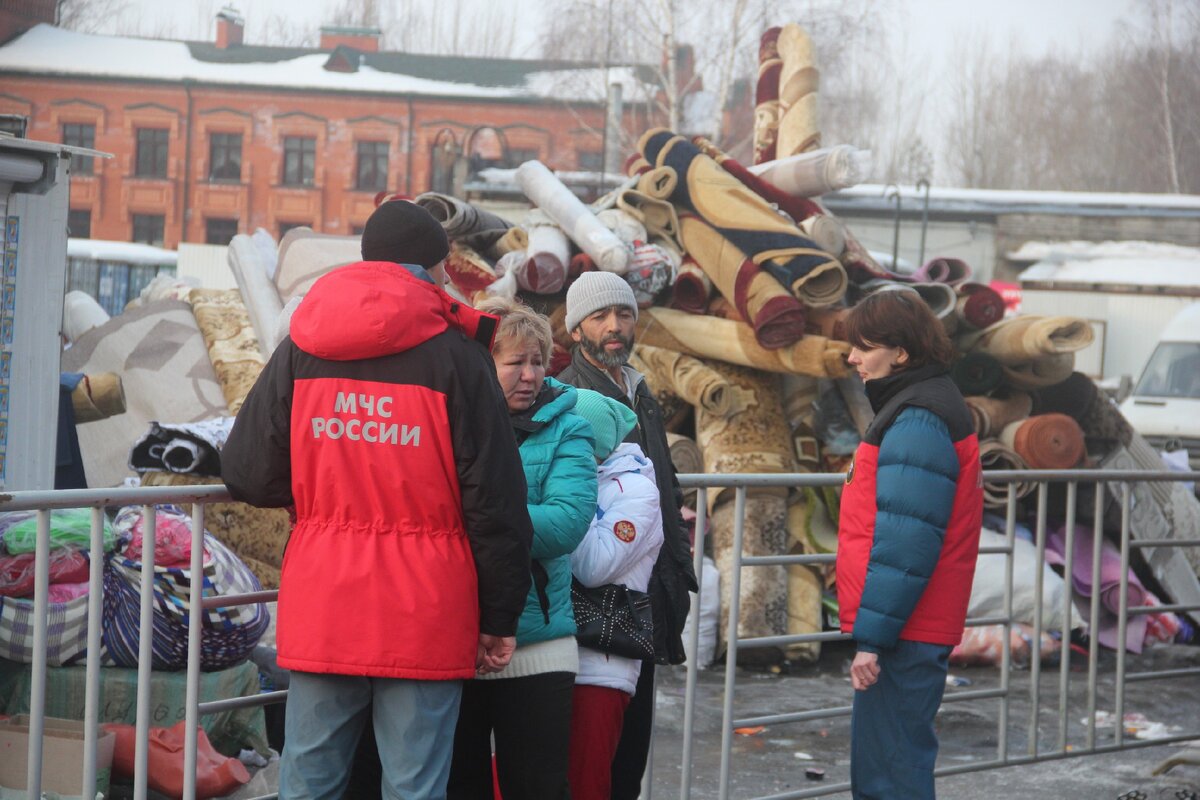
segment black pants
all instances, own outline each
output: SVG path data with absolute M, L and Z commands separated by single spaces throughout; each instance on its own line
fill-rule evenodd
M 466 682 L 461 703 L 447 794 L 448 800 L 491 800 L 493 796 L 491 762 L 491 737 L 494 732 L 496 746 L 496 764 L 501 794 L 505 800 L 569 800 L 568 765 L 570 720 L 575 674 L 568 672 L 554 672 L 525 677 Z
M 612 800 L 637 800 L 641 791 L 641 783 L 646 766 L 653 732 L 655 662 L 643 660 L 635 695 L 626 709 L 621 736 L 612 766 Z

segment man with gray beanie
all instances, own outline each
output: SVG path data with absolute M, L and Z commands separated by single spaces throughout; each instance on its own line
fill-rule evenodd
M 281 799 L 337 800 L 345 792 L 356 744 L 369 718 L 378 742 L 387 797 L 444 799 L 463 679 L 504 669 L 515 647 L 515 630 L 529 588 L 531 531 L 521 462 L 490 351 L 497 319 L 473 311 L 441 290 L 449 244 L 442 228 L 425 210 L 405 200 L 382 203 L 366 224 L 362 245 L 364 261 L 334 269 L 316 281 L 292 316 L 290 328 L 246 398 L 222 454 L 222 476 L 233 498 L 262 507 L 294 506 L 294 523 L 281 576 L 277 617 L 278 665 L 291 671 L 279 789 Z
M 566 300 L 566 329 L 576 343 L 571 362 L 556 378 L 562 382 L 600 392 L 633 408 L 639 424 L 625 439 L 638 444 L 653 464 L 660 497 L 665 541 L 653 568 L 649 587 L 655 628 L 655 660 L 643 662 L 636 692 L 625 715 L 621 738 L 612 767 L 612 800 L 637 800 L 653 731 L 654 664 L 680 664 L 686 659 L 681 636 L 690 605 L 688 592 L 697 590 L 689 538 L 680 511 L 684 502 L 670 457 L 662 409 L 646 387 L 643 376 L 627 364 L 633 349 L 638 307 L 632 288 L 619 274 L 596 271 L 583 273 L 568 289 Z

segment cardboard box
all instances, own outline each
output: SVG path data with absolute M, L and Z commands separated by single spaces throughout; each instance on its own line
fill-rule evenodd
M 55 792 L 65 797 L 80 797 L 84 755 L 84 722 L 46 716 L 43 729 L 42 792 Z M 29 736 L 29 715 L 21 714 L 0 721 L 0 786 L 11 789 L 26 789 Z M 97 741 L 97 776 L 96 793 L 108 794 L 115 738 L 113 734 L 102 730 Z

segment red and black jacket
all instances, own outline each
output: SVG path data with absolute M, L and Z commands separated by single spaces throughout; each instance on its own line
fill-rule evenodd
M 384 262 L 363 262 L 331 271 L 315 283 L 291 319 L 291 335 L 280 344 L 243 404 L 222 455 L 222 475 L 234 498 L 262 506 L 295 506 L 297 520 L 283 560 L 277 629 L 278 659 L 280 666 L 301 671 L 422 679 L 472 678 L 479 632 L 513 636 L 529 585 L 529 551 L 532 535 L 521 463 L 489 349 L 496 321 L 454 300 L 427 281 L 422 270 Z
M 953 646 L 961 641 L 977 557 L 983 504 L 978 442 L 971 417 L 958 389 L 940 367 L 924 367 L 867 382 L 868 395 L 877 413 L 856 453 L 842 493 L 837 560 L 837 587 L 841 631 L 852 634 L 860 650 L 876 651 L 893 647 L 899 639 Z

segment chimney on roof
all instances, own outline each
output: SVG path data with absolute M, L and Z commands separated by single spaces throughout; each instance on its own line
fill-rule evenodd
M 223 50 L 243 44 L 244 22 L 242 17 L 233 7 L 225 6 L 217 15 L 216 47 Z
M 379 51 L 382 31 L 376 27 L 324 26 L 320 29 L 320 50 L 333 50 L 340 46 L 351 48 L 362 53 L 373 53 Z

